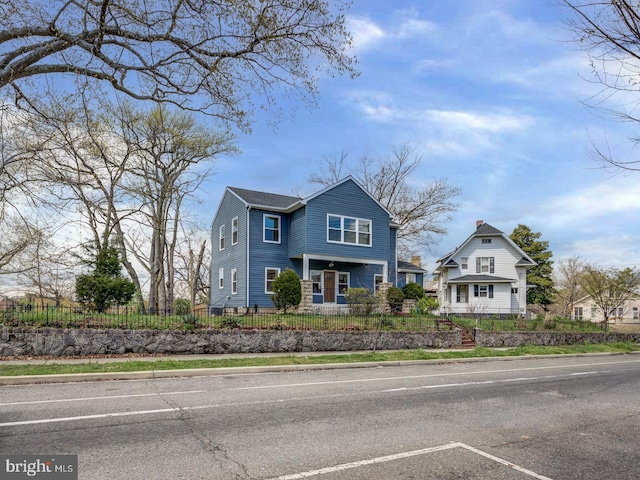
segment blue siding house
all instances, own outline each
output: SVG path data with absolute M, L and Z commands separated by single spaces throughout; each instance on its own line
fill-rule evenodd
M 345 293 L 349 287 L 365 287 L 374 290 L 397 282 L 398 275 L 396 251 L 397 225 L 393 223 L 390 213 L 350 176 L 306 198 L 261 192 L 232 187 L 227 187 L 212 223 L 211 295 L 210 304 L 212 310 L 227 308 L 273 308 L 271 298 L 273 280 L 287 268 L 293 269 L 303 281 L 303 295 L 302 308 L 310 309 L 320 306 L 337 306 L 346 304 Z

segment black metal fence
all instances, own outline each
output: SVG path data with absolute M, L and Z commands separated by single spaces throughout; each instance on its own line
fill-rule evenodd
M 360 331 L 370 331 L 379 329 L 405 331 L 426 331 L 448 329 L 454 328 L 435 317 L 426 315 L 402 315 L 390 314 L 350 315 L 347 310 L 341 309 L 312 313 L 256 313 L 252 310 L 239 312 L 226 312 L 222 315 L 209 314 L 205 305 L 191 313 L 177 314 L 168 312 L 152 315 L 139 313 L 135 307 L 125 306 L 115 307 L 103 312 L 90 312 L 74 306 L 51 306 L 16 305 L 0 309 L 0 326 L 9 327 L 38 328 L 100 328 L 123 329 L 188 329 L 207 328 L 211 329 L 276 330 Z

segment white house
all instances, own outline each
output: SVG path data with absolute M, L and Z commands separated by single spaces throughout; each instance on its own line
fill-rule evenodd
M 604 315 L 602 309 L 596 305 L 595 301 L 589 296 L 584 296 L 575 302 L 573 306 L 572 319 L 577 320 L 592 321 L 590 322 L 599 323 L 604 321 Z M 636 296 L 631 298 L 622 305 L 612 310 L 608 320 L 613 323 L 640 323 L 640 296 Z
M 441 313 L 445 314 L 502 315 L 514 314 L 521 316 L 526 316 L 527 269 L 537 264 L 503 232 L 478 219 L 475 231 L 455 250 L 439 259 L 434 273 L 438 281 L 438 298 Z

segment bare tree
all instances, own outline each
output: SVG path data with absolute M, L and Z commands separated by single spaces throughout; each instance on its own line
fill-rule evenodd
M 250 99 L 254 94 L 262 95 L 267 105 L 272 106 L 275 88 L 284 88 L 305 96 L 315 96 L 316 72 L 325 70 L 355 75 L 355 60 L 349 53 L 351 38 L 345 27 L 344 12 L 349 5 L 341 0 L 231 0 L 225 2 L 168 0 L 147 1 L 139 0 L 60 1 L 0 0 L 2 23 L 0 30 L 0 88 L 12 86 L 16 101 L 27 103 L 37 98 L 38 80 L 58 76 L 64 83 L 73 78 L 82 84 L 96 82 L 136 99 L 175 104 L 184 109 L 202 111 L 245 127 Z
M 310 176 L 307 181 L 327 186 L 333 184 L 348 174 L 352 175 L 370 194 L 392 214 L 393 220 L 399 225 L 398 240 L 402 255 L 407 256 L 418 247 L 432 245 L 438 235 L 446 233 L 444 224 L 451 219 L 451 215 L 459 206 L 453 201 L 461 192 L 460 188 L 449 185 L 445 179 L 434 180 L 423 186 L 415 186 L 412 177 L 421 169 L 421 157 L 417 155 L 415 149 L 405 145 L 391 150 L 393 154 L 382 157 L 363 157 L 354 165 L 348 164 L 348 152 L 342 151 L 339 156 L 326 158 L 321 171 Z
M 32 267 L 19 276 L 19 282 L 34 293 L 34 297 L 40 301 L 41 307 L 45 307 L 45 300 L 54 300 L 56 308 L 60 306 L 63 299 L 72 297 L 75 290 L 75 278 L 77 262 L 73 258 L 68 249 L 59 246 L 47 236 L 41 234 L 26 250 L 21 256 L 22 261 Z
M 150 275 L 149 308 L 151 312 L 169 311 L 174 304 L 175 270 L 175 260 L 184 205 L 194 194 L 211 172 L 206 163 L 219 155 L 232 153 L 236 151 L 230 144 L 230 134 L 217 135 L 198 125 L 192 116 L 182 112 L 171 112 L 164 107 L 158 107 L 148 114 L 129 125 L 131 138 L 136 138 L 137 156 L 130 166 L 132 181 L 128 187 L 129 195 L 141 204 L 140 211 L 146 227 L 150 232 L 150 242 L 130 243 L 131 250 Z
M 627 302 L 638 296 L 638 287 L 640 287 L 640 272 L 632 268 L 628 268 L 621 270 L 613 268 L 606 269 L 595 266 L 589 265 L 584 269 L 584 274 L 581 279 L 581 285 L 584 290 L 591 298 L 597 307 L 602 311 L 604 318 L 604 330 L 606 336 L 608 320 L 615 315 L 619 308 L 623 308 Z
M 570 318 L 572 314 L 574 304 L 578 300 L 586 295 L 581 282 L 587 264 L 578 256 L 573 256 L 559 261 L 555 266 L 555 281 L 557 289 L 557 296 L 556 301 L 560 309 L 561 314 L 566 318 Z
M 568 28 L 575 34 L 575 40 L 579 47 L 589 54 L 593 77 L 590 81 L 601 85 L 604 90 L 600 93 L 607 99 L 602 101 L 598 95 L 591 98 L 588 105 L 599 112 L 612 117 L 617 121 L 630 122 L 637 126 L 640 119 L 636 112 L 640 102 L 640 71 L 637 66 L 640 61 L 640 8 L 637 3 L 626 0 L 559 0 L 560 4 L 569 10 L 570 16 L 566 21 Z M 610 149 L 609 145 L 599 146 L 592 140 L 590 154 L 597 161 L 617 169 L 640 171 L 640 159 L 622 160 Z M 640 136 L 629 138 L 634 145 L 640 144 Z M 618 99 L 617 107 L 612 103 Z

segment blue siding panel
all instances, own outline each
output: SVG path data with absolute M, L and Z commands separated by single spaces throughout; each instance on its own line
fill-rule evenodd
M 249 228 L 250 256 L 249 268 L 250 272 L 250 287 L 249 306 L 274 307 L 269 294 L 265 293 L 265 268 L 279 268 L 281 272 L 288 268 L 292 268 L 301 278 L 302 272 L 301 262 L 289 258 L 289 244 L 290 218 L 288 214 L 270 211 L 251 209 L 249 212 L 250 224 Z M 269 243 L 264 241 L 264 215 L 274 215 L 280 217 L 280 243 Z
M 306 251 L 307 242 L 306 241 L 306 206 L 293 212 L 290 216 L 291 220 L 289 234 L 289 256 L 294 257 L 301 258 Z
M 390 259 L 389 225 L 389 214 L 356 185 L 354 181 L 349 180 L 308 201 L 306 211 L 306 221 L 307 253 L 384 260 Z M 331 214 L 372 220 L 372 246 L 367 246 L 332 243 L 327 241 L 327 214 Z
M 216 216 L 212 224 L 211 241 L 212 248 L 211 263 L 211 284 L 210 305 L 214 307 L 228 306 L 233 307 L 243 307 L 246 303 L 246 218 L 246 205 L 230 192 L 226 190 Z M 238 243 L 232 246 L 232 219 L 238 216 Z M 237 294 L 232 294 L 231 285 L 231 272 L 233 268 L 237 269 L 238 280 L 237 285 Z M 225 250 L 219 251 L 219 228 L 225 224 Z M 224 268 L 224 288 L 219 288 L 219 268 Z

